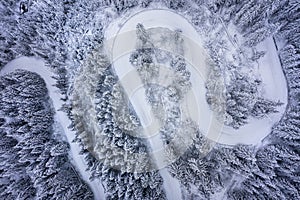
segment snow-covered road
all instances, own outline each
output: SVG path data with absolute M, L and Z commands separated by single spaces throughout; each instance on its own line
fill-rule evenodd
M 54 118 L 57 124 L 59 124 L 66 137 L 71 149 L 70 154 L 71 161 L 76 168 L 79 173 L 84 181 L 89 185 L 93 192 L 96 199 L 100 200 L 104 199 L 104 190 L 101 183 L 98 179 L 91 181 L 89 180 L 90 172 L 86 170 L 87 166 L 84 160 L 84 156 L 79 154 L 80 148 L 78 143 L 73 143 L 72 141 L 75 137 L 75 132 L 67 128 L 71 123 L 66 113 L 59 110 L 63 103 L 61 99 L 63 97 L 60 93 L 58 88 L 54 86 L 56 81 L 50 76 L 54 75 L 50 70 L 45 64 L 44 60 L 33 57 L 19 57 L 10 62 L 0 71 L 0 75 L 4 75 L 13 71 L 19 69 L 27 70 L 39 74 L 44 80 L 46 84 L 53 106 L 55 110 L 55 114 Z
M 224 144 L 234 145 L 238 143 L 259 145 L 266 136 L 270 133 L 272 128 L 281 118 L 285 110 L 287 103 L 287 97 L 288 95 L 286 79 L 283 73 L 282 69 L 276 49 L 274 42 L 272 38 L 267 38 L 266 40 L 260 43 L 256 48 L 260 51 L 264 51 L 266 52 L 265 56 L 259 59 L 258 66 L 258 70 L 261 76 L 263 85 L 263 96 L 268 99 L 275 101 L 279 101 L 284 104 L 278 108 L 278 113 L 271 114 L 266 118 L 261 119 L 257 119 L 251 118 L 248 124 L 245 125 L 236 130 L 230 127 L 224 127 L 223 131 L 218 142 Z
M 270 115 L 270 117 L 265 119 L 251 119 L 248 124 L 237 130 L 229 127 L 221 127 L 213 126 L 218 122 L 212 121 L 214 117 L 205 99 L 205 76 L 201 76 L 203 68 L 197 70 L 197 66 L 203 67 L 203 62 L 205 59 L 205 52 L 201 53 L 191 45 L 196 43 L 201 47 L 201 39 L 191 24 L 182 16 L 171 11 L 163 10 L 159 10 L 151 10 L 140 12 L 131 16 L 130 20 L 125 22 L 116 21 L 108 28 L 105 36 L 108 41 L 108 47 L 106 50 L 110 49 L 116 57 L 112 57 L 117 74 L 121 80 L 128 72 L 133 70 L 128 61 L 129 56 L 128 52 L 136 47 L 135 35 L 129 34 L 121 34 L 131 32 L 135 30 L 137 23 L 141 23 L 147 28 L 164 27 L 173 30 L 180 29 L 185 37 L 186 41 L 190 41 L 185 50 L 186 54 L 186 59 L 190 64 L 188 69 L 191 73 L 192 90 L 195 95 L 196 102 L 188 102 L 190 113 L 197 112 L 194 118 L 196 119 L 200 129 L 209 138 L 219 143 L 228 145 L 243 144 L 259 144 L 270 132 L 272 127 L 281 117 L 287 103 L 287 90 L 286 81 L 279 61 L 274 43 L 270 38 L 258 45 L 258 50 L 266 50 L 267 52 L 265 56 L 259 60 L 259 71 L 262 77 L 265 90 L 265 97 L 276 101 L 279 100 L 285 104 L 279 108 L 279 113 Z M 96 199 L 104 199 L 104 190 L 99 180 L 89 181 L 90 172 L 85 171 L 86 167 L 83 155 L 79 155 L 80 149 L 78 143 L 72 143 L 75 133 L 67 128 L 70 123 L 70 121 L 65 112 L 59 111 L 62 105 L 61 96 L 57 88 L 54 86 L 55 80 L 51 77 L 53 74 L 43 61 L 32 57 L 21 57 L 9 62 L 0 72 L 0 76 L 18 69 L 22 69 L 34 72 L 40 75 L 45 81 L 56 112 L 55 117 L 56 121 L 60 123 L 68 141 L 71 146 L 70 157 L 73 158 L 73 163 L 82 176 L 83 180 L 89 184 L 95 195 Z M 145 119 L 146 126 L 151 121 L 152 115 L 147 115 L 151 110 L 143 96 L 145 92 L 142 88 L 137 95 L 129 95 L 132 104 L 139 116 L 146 115 L 140 119 Z M 168 199 L 181 199 L 181 193 L 179 181 L 170 176 L 166 169 L 162 169 L 161 174 L 164 180 L 164 185 Z M 129 82 L 124 82 L 123 86 L 127 85 L 128 93 L 132 93 Z M 142 85 L 140 81 L 131 80 L 135 87 Z M 215 129 L 216 135 L 207 135 L 211 129 Z M 120 24 L 126 24 L 125 28 Z M 117 38 L 113 37 L 119 34 Z
M 202 86 L 204 86 L 203 78 L 199 77 L 199 71 L 204 69 L 205 54 L 200 47 L 202 47 L 200 38 L 196 31 L 186 19 L 174 12 L 161 9 L 157 9 L 155 10 L 149 10 L 136 13 L 124 21 L 116 21 L 108 27 L 105 34 L 107 39 L 106 44 L 106 50 L 110 53 L 114 68 L 131 102 L 138 116 L 141 120 L 146 119 L 151 122 L 155 122 L 155 118 L 151 112 L 151 108 L 146 99 L 145 94 L 145 90 L 139 76 L 134 67 L 130 64 L 129 59 L 130 53 L 135 50 L 137 42 L 136 29 L 137 24 L 140 23 L 144 25 L 146 29 L 157 28 L 156 33 L 161 36 L 159 31 L 168 31 L 161 28 L 164 28 L 172 31 L 181 30 L 185 38 L 185 45 L 188 57 L 186 59 L 191 62 L 193 66 L 199 66 L 199 69 L 194 70 L 191 76 L 193 84 L 199 84 L 199 80 L 203 83 Z M 160 168 L 160 174 L 164 181 L 164 186 L 167 198 L 174 200 L 182 198 L 180 186 L 178 180 L 172 177 L 166 168 Z M 149 139 L 153 152 L 165 149 L 164 148 L 160 137 L 149 137 Z M 188 104 L 191 106 L 187 113 L 192 114 L 193 113 L 197 121 L 201 121 L 198 114 L 200 105 L 194 104 Z M 131 93 L 130 87 L 141 87 L 138 95 L 132 95 Z M 198 95 L 193 95 L 200 102 L 199 98 L 205 98 L 201 89 L 201 92 L 192 93 Z M 167 160 L 162 158 L 163 152 L 160 154 L 154 154 L 157 155 L 154 159 L 159 162 L 161 160 Z M 174 48 L 162 45 L 162 48 L 170 52 L 174 52 Z M 132 79 L 138 80 L 134 86 L 128 84 L 133 82 Z M 211 115 L 208 116 L 200 115 L 204 118 L 210 120 Z M 164 85 L 166 80 L 162 80 L 165 82 L 157 82 L 157 84 Z M 127 77 L 129 73 L 131 81 L 129 82 Z M 159 127 L 151 130 L 158 130 L 161 128 Z M 197 39 L 194 41 L 188 39 L 190 38 Z M 160 125 L 155 123 L 155 127 Z M 150 133 L 150 135 L 157 134 L 155 133 Z M 186 101 L 184 104 L 187 105 Z M 204 124 L 209 125 L 209 123 Z
M 225 145 L 234 145 L 239 143 L 244 144 L 259 144 L 270 132 L 273 125 L 279 121 L 285 109 L 287 101 L 287 91 L 286 82 L 279 60 L 274 43 L 270 38 L 259 44 L 257 49 L 266 51 L 266 55 L 258 61 L 259 66 L 258 70 L 261 75 L 264 86 L 264 92 L 263 96 L 274 101 L 280 101 L 284 103 L 279 109 L 279 113 L 272 114 L 266 118 L 262 119 L 250 119 L 249 123 L 237 130 L 227 126 L 222 127 L 214 121 L 214 116 L 205 99 L 205 63 L 202 62 L 205 60 L 205 51 L 201 50 L 202 39 L 191 24 L 181 15 L 168 10 L 161 9 L 145 10 L 138 12 L 125 19 L 115 20 L 106 30 L 107 49 L 111 49 L 112 60 L 116 61 L 116 68 L 120 67 L 123 75 L 132 70 L 128 62 L 129 57 L 125 56 L 135 48 L 136 40 L 136 36 L 134 32 L 138 23 L 142 23 L 146 29 L 151 28 L 163 27 L 172 30 L 181 30 L 186 43 L 185 54 L 185 58 L 191 64 L 188 66 L 191 73 L 192 91 L 196 97 L 197 103 L 190 104 L 191 118 L 197 121 L 200 129 L 208 138 Z M 137 107 L 138 113 L 142 113 L 141 108 Z M 193 112 L 197 112 L 194 117 Z M 134 105 L 134 101 L 131 103 Z M 210 130 L 215 129 L 215 131 Z
M 264 119 L 250 119 L 249 123 L 237 130 L 230 127 L 224 126 L 217 120 L 206 101 L 205 79 L 207 67 L 205 63 L 206 57 L 205 49 L 203 49 L 203 41 L 193 26 L 181 15 L 168 10 L 157 9 L 138 12 L 133 14 L 127 18 L 116 20 L 106 29 L 105 38 L 106 36 L 106 50 L 111 56 L 111 60 L 114 64 L 115 70 L 121 81 L 129 73 L 135 70 L 129 62 L 129 55 L 136 47 L 137 42 L 135 33 L 137 24 L 140 23 L 147 29 L 162 28 L 166 28 L 170 30 L 181 30 L 184 43 L 185 59 L 189 64 L 187 67 L 191 73 L 192 93 L 194 98 L 186 98 L 188 102 L 185 103 L 191 118 L 198 124 L 200 130 L 208 138 L 219 143 L 227 145 L 244 144 L 259 144 L 270 132 L 272 127 L 281 117 L 285 109 L 287 98 L 287 92 L 285 79 L 272 41 L 267 40 L 260 44 L 259 50 L 266 50 L 267 54 L 263 58 L 259 60 L 259 71 L 262 77 L 265 89 L 265 97 L 276 101 L 279 100 L 285 104 L 279 108 L 279 113 L 273 114 L 269 117 Z M 152 119 L 151 115 L 147 117 L 141 117 L 150 112 L 150 108 L 144 97 L 145 92 L 142 88 L 136 96 L 131 95 L 129 89 L 128 95 L 133 106 L 138 116 L 143 119 Z M 170 177 L 167 171 L 161 171 L 168 199 L 181 199 L 180 191 L 180 187 L 176 180 L 171 180 L 177 184 L 168 185 L 170 182 Z M 129 87 L 142 87 L 142 82 L 138 81 L 139 84 Z M 138 74 L 130 78 L 139 80 Z M 125 89 L 128 88 L 128 81 L 123 84 Z M 172 47 L 166 49 L 161 48 L 173 53 Z M 131 80 L 130 83 L 135 81 Z

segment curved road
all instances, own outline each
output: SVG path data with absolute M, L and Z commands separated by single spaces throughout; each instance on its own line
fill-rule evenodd
M 220 137 L 216 142 L 228 145 L 234 145 L 238 143 L 247 144 L 260 144 L 264 137 L 270 133 L 272 127 L 281 117 L 287 102 L 287 89 L 285 80 L 273 42 L 267 39 L 256 47 L 260 50 L 266 50 L 267 54 L 259 62 L 259 71 L 262 76 L 265 89 L 264 94 L 267 98 L 274 100 L 279 100 L 285 104 L 285 105 L 279 108 L 279 113 L 271 115 L 270 117 L 262 120 L 252 119 L 249 124 L 237 130 L 235 130 L 229 127 L 224 127 Z M 89 179 L 90 173 L 85 171 L 87 167 L 83 156 L 79 155 L 80 149 L 79 145 L 76 143 L 72 143 L 75 133 L 66 127 L 71 123 L 66 113 L 59 111 L 63 102 L 60 100 L 61 96 L 58 90 L 54 85 L 56 81 L 50 76 L 54 75 L 49 68 L 45 66 L 45 61 L 31 57 L 21 57 L 9 62 L 0 72 L 0 76 L 18 69 L 22 69 L 34 72 L 40 75 L 45 81 L 56 112 L 55 119 L 61 126 L 71 147 L 70 155 L 73 159 L 73 163 L 81 175 L 84 181 L 91 187 L 96 199 L 104 199 L 104 190 L 100 181 L 99 180 L 91 181 Z M 149 28 L 153 24 L 160 20 L 158 13 L 163 11 L 142 12 L 146 27 Z M 113 27 L 108 28 L 107 33 L 112 36 L 116 35 L 115 33 L 118 29 L 118 23 L 115 23 Z M 164 12 L 164 19 L 169 22 L 175 20 L 174 14 L 166 12 Z M 183 29 L 183 33 L 190 33 L 191 28 L 176 27 Z M 127 28 L 130 29 L 135 29 L 136 21 L 130 22 L 135 26 Z M 191 39 L 197 40 L 196 36 L 192 35 L 188 35 Z M 178 194 L 174 193 L 173 196 L 181 196 Z M 200 91 L 199 86 L 196 89 Z M 169 25 L 174 28 L 173 24 Z M 206 117 L 208 113 L 205 112 Z M 254 133 L 253 130 L 257 130 Z M 171 189 L 165 189 L 172 191 Z
M 212 113 L 205 99 L 205 90 L 204 83 L 196 77 L 192 77 L 197 73 L 194 73 L 193 67 L 189 68 L 191 72 L 191 78 L 193 89 L 197 95 L 197 101 L 206 103 L 200 103 L 196 106 L 201 106 L 200 110 L 202 114 L 199 117 L 203 116 L 200 121 L 199 128 L 208 138 L 218 143 L 226 145 L 246 144 L 249 145 L 260 145 L 262 140 L 270 133 L 272 128 L 281 118 L 285 110 L 287 103 L 287 87 L 286 82 L 276 50 L 274 43 L 269 37 L 257 46 L 257 50 L 261 50 L 266 51 L 266 55 L 258 61 L 259 68 L 258 71 L 261 75 L 263 83 L 263 96 L 271 100 L 283 102 L 285 104 L 278 108 L 279 112 L 268 116 L 267 118 L 261 119 L 250 118 L 249 123 L 237 129 L 228 126 L 224 126 L 220 134 L 206 134 L 210 130 L 208 125 L 212 124 Z M 166 27 L 172 30 L 180 29 L 186 40 L 189 40 L 201 46 L 201 38 L 195 30 L 194 26 L 182 15 L 169 10 L 161 9 L 148 9 L 131 15 L 127 20 L 114 21 L 106 30 L 105 36 L 107 39 L 107 49 L 111 49 L 110 53 L 115 64 L 122 63 L 122 69 L 124 74 L 124 68 L 129 68 L 124 60 L 118 62 L 118 56 L 122 56 L 134 47 L 136 42 L 132 40 L 136 37 L 129 37 L 131 32 L 135 31 L 137 23 L 142 23 L 147 28 Z M 200 48 L 194 48 L 190 44 L 186 50 L 186 60 L 190 60 L 198 65 L 191 66 L 198 66 L 200 61 L 196 59 L 202 58 L 197 53 L 194 57 L 192 52 L 197 52 Z M 119 41 L 114 46 L 114 40 Z
M 44 80 L 46 84 L 48 91 L 50 97 L 55 111 L 54 119 L 61 127 L 59 131 L 63 131 L 70 145 L 70 155 L 72 164 L 74 165 L 84 181 L 89 185 L 91 189 L 94 194 L 95 199 L 99 200 L 104 199 L 104 190 L 100 181 L 101 180 L 96 179 L 93 181 L 89 181 L 90 172 L 85 170 L 87 166 L 84 160 L 84 156 L 79 154 L 80 150 L 80 147 L 78 143 L 73 143 L 72 141 L 75 137 L 75 132 L 67 128 L 71 123 L 66 113 L 59 110 L 64 102 L 60 99 L 62 96 L 60 93 L 58 88 L 54 86 L 56 82 L 51 76 L 55 75 L 51 71 L 49 67 L 46 66 L 44 60 L 33 57 L 19 57 L 8 63 L 0 72 L 1 76 L 14 71 L 14 70 L 21 69 L 33 72 L 39 74 Z

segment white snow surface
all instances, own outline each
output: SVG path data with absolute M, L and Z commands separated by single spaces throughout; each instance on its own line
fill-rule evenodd
M 285 104 L 279 108 L 279 113 L 269 115 L 266 119 L 249 119 L 249 123 L 237 130 L 227 126 L 224 126 L 220 134 L 208 134 L 213 115 L 205 99 L 205 89 L 204 85 L 205 79 L 205 74 L 201 74 L 197 68 L 199 64 L 197 59 L 193 53 L 195 49 L 188 46 L 185 50 L 187 60 L 191 62 L 192 67 L 188 68 L 191 73 L 192 90 L 196 97 L 197 103 L 190 106 L 191 111 L 198 110 L 199 115 L 194 116 L 195 119 L 199 118 L 198 123 L 200 130 L 209 138 L 219 143 L 230 145 L 234 145 L 239 143 L 246 144 L 259 144 L 270 132 L 273 125 L 279 121 L 285 109 L 287 101 L 287 92 L 286 81 L 282 71 L 278 56 L 272 39 L 270 38 L 261 43 L 258 47 L 258 50 L 264 50 L 267 52 L 265 56 L 259 60 L 258 69 L 261 75 L 265 92 L 263 96 L 275 101 L 280 101 Z M 129 52 L 135 48 L 136 41 L 134 32 L 138 23 L 142 23 L 146 29 L 150 28 L 161 27 L 168 28 L 172 30 L 181 29 L 183 35 L 190 39 L 199 45 L 203 42 L 192 25 L 182 16 L 171 11 L 160 9 L 155 9 L 140 12 L 133 14 L 130 18 L 126 19 L 115 20 L 107 29 L 105 35 L 108 42 L 108 47 L 106 50 L 111 54 L 117 68 L 119 68 L 121 77 L 133 69 L 128 62 Z M 137 113 L 141 113 L 143 108 L 139 106 Z M 198 54 L 199 57 L 205 58 L 203 54 Z M 128 32 L 131 37 L 125 36 Z M 144 105 L 140 101 L 138 105 Z
M 244 144 L 260 144 L 263 139 L 270 133 L 274 124 L 279 121 L 285 109 L 287 102 L 287 89 L 286 82 L 273 41 L 271 39 L 267 39 L 258 46 L 258 50 L 264 50 L 268 53 L 258 61 L 258 70 L 261 75 L 264 87 L 263 97 L 276 101 L 280 101 L 285 104 L 279 108 L 279 113 L 269 115 L 266 119 L 250 119 L 248 124 L 236 130 L 230 127 L 218 124 L 214 119 L 213 113 L 210 109 L 205 97 L 205 69 L 199 69 L 207 67 L 201 60 L 205 60 L 205 50 L 199 52 L 199 47 L 190 46 L 193 43 L 202 46 L 202 39 L 191 24 L 182 16 L 169 10 L 155 9 L 133 13 L 131 16 L 114 21 L 106 30 L 105 36 L 107 40 L 107 45 L 106 50 L 111 56 L 116 72 L 120 79 L 135 70 L 129 62 L 129 58 L 130 52 L 134 50 L 136 46 L 136 25 L 139 23 L 143 24 L 146 29 L 160 27 L 167 28 L 174 31 L 180 29 L 185 38 L 193 42 L 185 41 L 185 59 L 189 62 L 188 69 L 191 73 L 192 91 L 193 98 L 187 99 L 188 109 L 192 118 L 196 121 L 200 129 L 204 135 L 218 143 L 227 145 Z M 164 185 L 168 199 L 181 199 L 181 194 L 178 180 L 174 179 L 170 182 L 170 175 L 164 168 L 160 173 L 165 181 Z M 143 89 L 139 89 L 139 94 L 130 100 L 139 117 L 143 118 L 151 109 L 145 99 L 145 94 Z M 141 81 L 139 80 L 139 85 L 129 87 L 141 87 Z M 129 93 L 129 97 L 134 96 Z M 148 120 L 152 117 L 148 115 Z M 127 82 L 122 85 L 128 85 Z
M 286 109 L 288 92 L 286 80 L 284 75 L 282 69 L 276 49 L 274 42 L 272 38 L 268 38 L 257 46 L 258 51 L 266 51 L 265 56 L 259 59 L 258 66 L 258 70 L 261 76 L 263 85 L 263 91 L 262 95 L 266 98 L 275 101 L 279 101 L 283 103 L 283 105 L 277 108 L 279 112 L 277 113 L 271 114 L 265 118 L 260 119 L 250 118 L 249 123 L 241 127 L 237 130 L 227 126 L 224 127 L 221 135 L 218 142 L 223 144 L 234 145 L 239 143 L 244 144 L 256 144 L 260 145 L 263 139 L 270 133 L 272 128 L 281 118 Z
M 204 88 L 205 77 L 200 68 L 199 71 L 199 58 L 192 54 L 196 50 L 189 45 L 185 50 L 185 55 L 193 66 L 188 69 L 191 73 L 192 90 L 194 95 L 196 96 L 197 104 L 192 104 L 190 107 L 191 114 L 193 119 L 198 119 L 197 122 L 201 131 L 210 139 L 222 144 L 230 145 L 234 145 L 239 143 L 244 144 L 259 144 L 270 132 L 273 125 L 279 121 L 285 109 L 287 102 L 287 89 L 286 82 L 279 60 L 273 40 L 270 38 L 259 44 L 257 49 L 266 51 L 266 55 L 258 61 L 258 70 L 261 75 L 265 92 L 263 94 L 264 97 L 275 101 L 280 101 L 285 104 L 278 108 L 279 113 L 272 114 L 263 119 L 249 119 L 249 123 L 237 130 L 225 125 L 220 133 L 210 134 L 209 129 L 215 127 L 209 127 L 213 119 L 213 115 L 205 99 L 205 86 Z M 158 9 L 144 11 L 138 12 L 126 19 L 115 20 L 107 29 L 105 35 L 108 41 L 107 50 L 111 54 L 116 66 L 120 68 L 120 75 L 121 77 L 133 69 L 128 62 L 129 52 L 135 48 L 136 41 L 134 32 L 138 23 L 142 23 L 146 29 L 150 28 L 161 27 L 168 28 L 172 30 L 182 29 L 182 34 L 196 43 L 201 46 L 202 41 L 192 25 L 182 16 L 169 10 Z M 199 53 L 198 57 L 205 59 L 204 53 Z M 141 113 L 143 108 L 139 106 L 137 113 Z M 198 110 L 195 116 L 193 116 L 194 110 Z M 127 34 L 132 37 L 123 36 Z M 139 102 L 139 105 L 145 104 Z
M 211 122 L 213 119 L 213 113 L 207 104 L 205 95 L 206 55 L 205 51 L 202 47 L 202 42 L 201 38 L 193 26 L 182 16 L 172 11 L 161 9 L 156 9 L 154 10 L 149 10 L 136 13 L 124 22 L 116 21 L 108 27 L 105 34 L 107 38 L 107 49 L 111 55 L 111 58 L 114 64 L 114 67 L 121 81 L 125 79 L 128 80 L 128 73 L 132 74 L 135 70 L 133 66 L 129 63 L 130 52 L 134 50 L 137 42 L 136 37 L 136 26 L 138 23 L 142 23 L 146 29 L 155 28 L 167 28 L 173 31 L 177 30 L 181 30 L 185 42 L 184 44 L 185 58 L 188 63 L 187 67 L 191 74 L 190 80 L 193 86 L 191 94 L 193 98 L 187 99 L 189 104 L 188 108 L 188 113 L 192 119 L 198 123 L 201 131 L 211 139 L 217 140 L 219 135 L 216 133 L 212 134 L 210 128 Z M 139 116 L 147 115 L 151 109 L 143 96 L 145 96 L 144 90 L 140 89 L 139 91 L 139 95 L 135 95 L 138 99 L 130 99 L 133 106 Z M 138 81 L 140 85 L 129 86 L 133 88 L 141 86 L 141 81 Z M 138 74 L 135 75 L 136 79 L 139 79 Z M 129 92 L 127 96 L 131 97 L 132 96 Z M 128 86 L 128 83 L 124 82 L 124 85 Z M 131 74 L 130 78 L 135 78 Z M 153 117 L 147 117 L 147 119 L 151 119 Z M 165 49 L 171 51 L 173 49 Z M 159 83 L 163 85 L 165 83 Z
M 272 114 L 263 119 L 249 119 L 249 123 L 236 130 L 228 126 L 224 126 L 222 131 L 217 133 L 220 129 L 220 125 L 216 128 L 211 126 L 216 124 L 213 120 L 213 113 L 210 109 L 205 99 L 205 69 L 205 65 L 199 58 L 205 59 L 205 52 L 194 55 L 193 53 L 198 51 L 188 43 L 185 49 L 185 55 L 186 59 L 189 63 L 188 68 L 191 73 L 192 92 L 195 97 L 196 102 L 191 101 L 189 108 L 192 119 L 196 120 L 202 133 L 210 139 L 222 144 L 233 145 L 240 143 L 245 144 L 259 144 L 270 132 L 273 125 L 279 121 L 285 109 L 287 101 L 287 92 L 286 81 L 282 71 L 278 56 L 272 39 L 270 38 L 261 43 L 258 47 L 258 50 L 264 50 L 267 52 L 265 56 L 259 60 L 258 67 L 259 73 L 261 74 L 264 88 L 263 96 L 275 101 L 280 101 L 284 103 L 279 109 L 279 113 Z M 137 23 L 142 23 L 146 29 L 152 28 L 163 27 L 172 30 L 180 29 L 185 38 L 200 46 L 202 43 L 202 39 L 191 24 L 182 16 L 174 12 L 162 9 L 155 9 L 134 13 L 130 18 L 116 20 L 108 27 L 105 34 L 108 44 L 106 50 L 110 53 L 116 69 L 119 74 L 120 78 L 124 77 L 128 72 L 134 70 L 128 61 L 129 57 L 129 52 L 135 48 L 136 42 L 135 32 Z M 140 89 L 138 104 L 136 104 L 137 113 L 143 113 L 143 105 L 148 106 L 141 98 L 143 91 Z M 212 128 L 217 130 L 213 133 L 209 132 Z M 133 99 L 130 99 L 134 102 L 131 102 L 134 108 L 135 103 Z M 146 113 L 149 113 L 149 107 Z
M 79 155 L 80 147 L 78 143 L 73 143 L 72 141 L 75 137 L 75 132 L 67 128 L 71 123 L 71 122 L 66 113 L 59 110 L 64 102 L 59 98 L 62 98 L 58 88 L 55 87 L 55 80 L 51 76 L 55 75 L 51 71 L 49 67 L 47 67 L 44 60 L 33 57 L 26 57 L 22 56 L 22 57 L 17 58 L 10 62 L 0 71 L 0 75 L 4 75 L 8 73 L 12 72 L 18 69 L 21 69 L 37 73 L 39 75 L 43 78 L 46 84 L 50 98 L 51 98 L 53 106 L 55 110 L 54 120 L 60 125 L 65 135 L 70 146 L 70 154 L 71 162 L 79 173 L 84 181 L 89 185 L 92 190 L 94 194 L 95 199 L 99 200 L 104 199 L 104 189 L 100 180 L 96 179 L 93 181 L 89 181 L 90 171 L 86 171 L 87 167 L 83 155 Z
M 200 42 L 197 32 L 183 17 L 171 11 L 163 10 L 149 10 L 147 11 L 143 11 L 133 15 L 129 19 L 124 22 L 116 21 L 106 30 L 107 46 L 106 50 L 110 53 L 114 68 L 130 100 L 132 105 L 136 112 L 139 118 L 148 122 L 152 120 L 152 123 L 154 117 L 151 113 L 151 108 L 146 99 L 145 94 L 145 87 L 141 88 L 142 83 L 136 71 L 129 61 L 130 52 L 134 51 L 137 43 L 136 36 L 136 26 L 138 23 L 142 23 L 146 29 L 153 28 L 167 28 L 174 31 L 180 29 L 187 38 L 196 38 L 196 42 Z M 167 198 L 174 200 L 182 198 L 179 181 L 171 176 L 166 168 L 160 169 L 160 173 L 164 181 L 164 186 Z M 152 148 L 153 152 L 163 149 L 163 144 L 160 137 L 150 137 L 148 138 Z M 135 82 L 139 85 L 130 86 L 133 81 L 128 82 L 127 74 L 131 74 L 129 78 L 139 80 Z M 139 87 L 138 94 L 132 95 L 131 90 L 125 88 L 131 88 L 129 87 L 135 88 Z M 154 154 L 156 155 L 154 159 L 158 162 L 164 159 L 158 154 Z M 197 72 L 192 73 L 192 77 L 197 76 L 199 80 L 203 80 Z M 194 82 L 196 85 L 197 78 L 193 78 Z M 158 126 L 157 131 L 160 130 Z M 163 85 L 165 83 L 159 83 Z M 200 94 L 198 91 L 196 94 Z M 156 133 L 150 133 L 151 135 Z M 193 109 L 188 110 L 192 111 Z
M 201 114 L 194 117 L 201 120 L 197 121 L 201 131 L 209 138 L 214 140 L 219 143 L 227 145 L 244 144 L 260 144 L 263 139 L 269 134 L 273 125 L 279 121 L 285 109 L 287 102 L 287 87 L 286 83 L 273 40 L 270 38 L 258 45 L 258 50 L 266 50 L 266 55 L 258 61 L 258 69 L 261 75 L 264 86 L 264 97 L 268 98 L 275 101 L 280 101 L 285 104 L 279 108 L 279 113 L 271 114 L 268 118 L 262 119 L 250 119 L 248 124 L 236 130 L 230 127 L 225 126 L 218 135 L 211 136 L 207 135 L 211 128 L 210 125 L 213 115 L 205 99 L 205 90 L 204 86 L 205 78 L 199 74 L 195 68 L 188 66 L 191 73 L 192 91 L 195 96 L 196 102 L 190 101 L 189 106 L 192 116 L 195 109 Z M 135 49 L 136 37 L 128 38 L 124 41 L 118 34 L 128 32 L 135 32 L 137 23 L 142 23 L 147 28 L 163 27 L 172 30 L 181 29 L 183 35 L 201 45 L 202 41 L 192 25 L 182 16 L 171 11 L 159 9 L 138 12 L 125 21 L 124 19 L 116 20 L 107 28 L 105 36 L 108 44 L 107 49 L 108 53 L 112 53 L 117 57 L 112 56 L 117 74 L 121 80 L 129 71 L 134 70 L 129 61 L 129 50 Z M 62 106 L 61 96 L 55 86 L 55 80 L 50 77 L 54 74 L 45 66 L 45 61 L 31 57 L 21 57 L 9 62 L 0 72 L 0 76 L 18 69 L 23 69 L 34 72 L 40 75 L 45 81 L 56 112 L 55 116 L 55 120 L 61 124 L 71 148 L 70 154 L 73 159 L 74 164 L 82 176 L 83 180 L 89 184 L 93 191 L 96 199 L 104 199 L 104 190 L 99 180 L 89 181 L 90 172 L 85 171 L 86 165 L 83 156 L 79 155 L 80 148 L 77 143 L 72 143 L 75 133 L 66 127 L 71 123 L 65 112 L 57 110 Z M 148 115 L 151 110 L 144 96 L 144 90 L 140 89 L 135 95 L 129 95 L 132 104 L 137 114 L 148 124 L 152 117 Z M 180 185 L 177 179 L 172 178 L 165 167 L 159 171 L 164 180 L 164 185 L 166 192 L 167 198 L 172 200 L 181 199 L 181 194 Z M 184 49 L 192 65 L 198 59 L 193 48 Z M 134 85 L 133 88 L 141 87 L 141 83 L 138 79 L 138 85 Z M 204 53 L 199 57 L 204 59 Z M 214 129 L 219 130 L 219 128 Z

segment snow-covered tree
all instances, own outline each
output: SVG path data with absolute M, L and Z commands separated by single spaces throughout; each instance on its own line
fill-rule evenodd
M 53 128 L 53 113 L 50 103 L 47 89 L 45 83 L 41 77 L 34 73 L 22 70 L 11 73 L 0 78 L 1 81 L 0 104 L 14 108 L 13 110 L 9 109 L 0 109 L 6 118 L 10 113 L 10 122 L 0 125 L 1 137 L 0 141 L 1 145 L 0 164 L 0 181 L 5 189 L 1 190 L 0 194 L 0 198 L 19 199 L 47 198 L 50 196 L 57 196 L 54 198 L 70 198 L 74 197 L 84 199 L 92 199 L 93 195 L 91 191 L 80 178 L 69 160 L 68 155 L 69 146 L 65 142 L 54 139 Z M 11 97 L 13 91 L 13 101 L 5 101 L 6 97 Z M 76 190 L 72 189 L 72 187 L 80 188 L 81 193 Z M 63 179 L 58 178 L 60 172 Z M 64 187 L 63 193 L 58 192 Z

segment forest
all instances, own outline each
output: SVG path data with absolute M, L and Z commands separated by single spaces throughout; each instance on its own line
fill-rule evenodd
M 229 145 L 218 143 L 207 138 L 204 133 L 188 121 L 178 123 L 180 112 L 178 104 L 192 87 L 188 67 L 188 62 L 180 55 L 183 51 L 180 45 L 178 55 L 168 56 L 170 67 L 176 77 L 169 88 L 158 87 L 147 83 L 157 75 L 157 52 L 162 53 L 147 46 L 150 31 L 141 24 L 137 26 L 137 36 L 142 45 L 130 54 L 129 63 L 136 68 L 146 87 L 146 96 L 153 109 L 159 113 L 163 103 L 169 105 L 165 124 L 160 131 L 164 147 L 171 147 L 172 153 L 176 153 L 176 142 L 171 142 L 180 131 L 195 135 L 190 146 L 166 167 L 166 171 L 179 183 L 181 195 L 178 199 L 300 199 L 300 67 L 300 4 L 298 0 L 251 0 L 247 1 L 235 0 L 97 0 L 7 0 L 0 2 L 0 62 L 0 71 L 9 62 L 21 56 L 34 57 L 43 59 L 56 82 L 54 86 L 62 96 L 63 105 L 60 109 L 68 114 L 71 123 L 62 125 L 75 132 L 73 142 L 79 146 L 80 154 L 84 156 L 85 169 L 90 175 L 85 182 L 70 153 L 70 145 L 56 125 L 56 111 L 44 79 L 34 72 L 21 70 L 0 76 L 0 199 L 164 199 L 168 199 L 164 176 L 160 169 L 156 169 L 151 156 L 150 144 L 146 139 L 134 136 L 140 129 L 140 123 L 131 105 L 123 105 L 127 101 L 123 88 L 119 85 L 117 76 L 112 68 L 112 62 L 105 55 L 105 31 L 115 20 L 140 11 L 155 9 L 167 9 L 180 14 L 192 24 L 204 40 L 204 46 L 210 57 L 208 61 L 210 68 L 206 88 L 206 102 L 212 111 L 217 112 L 224 118 L 224 125 L 238 130 L 248 124 L 251 119 L 264 119 L 277 112 L 284 103 L 277 100 L 265 98 L 259 91 L 264 85 L 260 77 L 254 74 L 254 65 L 267 53 L 256 48 L 259 44 L 270 37 L 274 43 L 287 84 L 287 105 L 280 121 L 274 124 L 268 136 L 258 144 L 247 145 L 243 144 Z M 90 186 L 95 184 L 95 180 L 99 180 L 104 190 L 104 196 L 93 191 Z M 97 127 L 91 131 L 92 119 L 84 116 L 96 117 Z M 93 142 L 91 135 L 95 137 L 98 145 Z M 136 172 L 136 168 L 145 170 Z M 89 109 L 95 112 L 91 114 Z
M 0 185 L 1 189 L 0 195 L 1 199 L 32 199 L 36 198 L 43 199 L 93 199 L 93 194 L 88 186 L 82 181 L 80 176 L 75 169 L 68 156 L 69 145 L 66 141 L 62 141 L 58 138 L 53 128 L 54 118 L 54 113 L 47 90 L 44 80 L 37 74 L 23 70 L 18 70 L 14 72 L 0 77 L 0 86 L 1 124 L 0 131 L 1 135 L 0 140 L 1 145 L 0 164 Z

